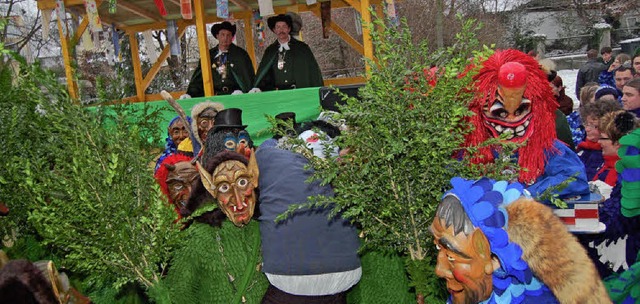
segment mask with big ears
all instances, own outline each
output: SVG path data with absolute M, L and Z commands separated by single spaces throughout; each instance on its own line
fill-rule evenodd
M 231 159 L 224 161 L 214 169 L 212 175 L 208 172 L 198 163 L 198 168 L 201 178 L 203 184 L 207 190 L 217 201 L 218 205 L 228 218 L 236 226 L 241 227 L 249 223 L 253 215 L 257 198 L 254 189 L 258 187 L 258 181 L 259 173 L 257 163 L 253 152 L 247 165 L 240 161 Z

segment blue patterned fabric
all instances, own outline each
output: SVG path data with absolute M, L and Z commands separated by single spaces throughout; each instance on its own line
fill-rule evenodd
M 572 138 L 575 146 L 583 142 L 586 136 L 586 132 L 581 119 L 580 115 L 577 111 L 573 111 L 573 112 L 566 116 L 571 132 Z
M 505 181 L 496 181 L 486 178 L 474 181 L 456 177 L 450 181 L 454 188 L 444 195 L 453 195 L 457 196 L 474 226 L 480 229 L 488 239 L 491 247 L 491 251 L 500 261 L 500 268 L 495 271 L 492 276 L 493 282 L 493 291 L 489 299 L 481 303 L 558 303 L 548 287 L 535 278 L 527 263 L 522 258 L 522 250 L 520 246 L 510 241 L 506 230 L 508 223 L 508 215 L 505 207 L 522 196 L 524 189 L 523 185 L 519 183 L 509 183 Z

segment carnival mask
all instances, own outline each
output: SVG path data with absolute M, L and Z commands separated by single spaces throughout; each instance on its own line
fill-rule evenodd
M 214 108 L 210 107 L 211 108 L 207 108 L 198 115 L 196 120 L 198 132 L 199 136 L 203 142 L 205 141 L 207 136 L 207 132 L 213 127 L 216 117 L 218 113 Z
M 515 62 L 508 62 L 500 67 L 498 74 L 498 84 L 493 101 L 485 105 L 482 112 L 486 126 L 495 138 L 504 135 L 508 141 L 522 142 L 530 136 L 534 129 L 530 126 L 532 115 L 532 106 L 531 101 L 523 96 L 527 85 L 527 73 L 526 69 L 522 64 Z
M 249 133 L 244 130 L 239 130 L 241 131 L 237 131 L 237 135 L 232 132 L 226 132 L 224 136 L 224 145 L 227 150 L 232 151 L 239 153 L 248 157 L 248 151 L 251 147 L 250 148 L 251 141 Z
M 188 131 L 183 122 L 181 119 L 177 119 L 170 127 L 169 125 L 168 131 L 169 135 L 174 143 L 175 143 L 176 147 L 185 139 L 189 136 L 189 135 Z
M 171 202 L 179 209 L 185 206 L 190 195 L 193 181 L 197 178 L 198 174 L 195 166 L 188 161 L 182 161 L 173 165 L 169 164 L 164 164 L 168 171 L 166 182 L 168 189 L 168 195 Z
M 209 174 L 200 164 L 198 167 L 202 182 L 207 190 L 217 201 L 220 208 L 236 226 L 241 227 L 249 223 L 253 215 L 255 207 L 256 201 L 255 189 L 258 185 L 258 168 L 254 154 L 252 152 L 248 166 L 237 160 L 228 160 L 223 162 L 215 168 L 213 174 Z
M 493 290 L 492 274 L 499 266 L 498 258 L 492 257 L 489 241 L 481 230 L 474 227 L 469 220 L 464 228 L 455 226 L 465 222 L 461 219 L 468 216 L 464 214 L 454 214 L 460 212 L 465 213 L 460 205 L 460 209 L 451 208 L 444 217 L 450 217 L 446 219 L 436 216 L 429 229 L 434 236 L 434 242 L 438 252 L 437 263 L 435 271 L 436 275 L 446 280 L 447 289 L 451 296 L 451 302 L 455 304 L 466 303 L 479 303 L 489 298 Z M 454 195 L 447 196 L 442 200 L 458 200 Z

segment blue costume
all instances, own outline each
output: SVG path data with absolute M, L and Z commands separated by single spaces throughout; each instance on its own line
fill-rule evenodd
M 523 186 L 519 183 L 510 184 L 505 181 L 495 181 L 485 178 L 476 182 L 454 177 L 451 182 L 453 189 L 444 195 L 452 194 L 458 197 L 466 213 L 474 226 L 481 230 L 487 238 L 491 248 L 491 252 L 500 260 L 500 267 L 492 273 L 493 292 L 490 297 L 481 303 L 559 303 L 550 289 L 534 276 L 527 262 L 523 260 L 522 249 L 518 244 L 511 242 L 506 230 L 508 223 L 508 215 L 505 207 L 519 198 L 523 195 Z M 451 304 L 451 299 L 447 302 Z
M 576 154 L 560 141 L 554 140 L 554 147 L 559 151 L 556 153 L 552 153 L 545 151 L 546 160 L 543 174 L 538 177 L 534 183 L 526 188 L 530 192 L 533 197 L 537 197 L 543 193 L 547 188 L 558 185 L 569 178 L 573 177 L 576 179 L 558 193 L 560 197 L 565 197 L 590 193 L 584 166 Z

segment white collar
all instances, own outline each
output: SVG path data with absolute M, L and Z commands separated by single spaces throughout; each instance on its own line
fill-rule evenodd
M 287 43 L 289 43 L 291 39 L 289 36 L 289 40 L 287 42 L 281 43 L 278 39 L 278 43 L 280 44 L 279 48 L 279 52 L 281 52 L 285 50 L 290 50 L 289 44 Z

